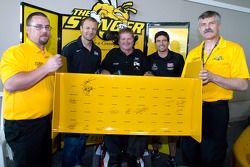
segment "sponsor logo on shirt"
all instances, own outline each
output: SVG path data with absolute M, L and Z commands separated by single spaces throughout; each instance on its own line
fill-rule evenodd
M 114 67 L 115 66 L 118 66 L 119 64 L 119 62 L 113 62 Z
M 96 51 L 94 51 L 94 55 L 98 56 L 100 54 Z
M 135 61 L 134 61 L 133 65 L 136 66 L 140 66 L 140 63 Z
M 77 53 L 81 51 L 81 49 L 79 49 L 75 51 L 77 52 Z
M 134 58 L 133 66 L 134 66 L 136 70 L 140 70 L 140 64 L 139 60 L 141 60 L 137 57 Z
M 135 61 L 139 61 L 139 57 L 135 57 L 134 60 Z
M 158 67 L 156 63 L 153 63 L 151 68 L 153 71 L 157 71 L 158 69 Z
M 167 63 L 167 69 L 170 70 L 174 70 L 174 63 Z
M 223 57 L 220 55 L 218 55 L 213 59 L 218 61 L 223 60 Z

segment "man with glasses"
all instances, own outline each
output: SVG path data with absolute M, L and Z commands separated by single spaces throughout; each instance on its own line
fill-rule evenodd
M 14 154 L 14 167 L 47 167 L 51 166 L 51 117 L 53 93 L 54 77 L 53 73 L 62 66 L 62 61 L 60 55 L 53 55 L 47 51 L 45 47 L 50 37 L 50 23 L 48 17 L 44 14 L 40 12 L 36 12 L 28 15 L 26 22 L 26 26 L 27 40 L 23 43 L 19 45 L 11 47 L 3 54 L 0 66 L 1 77 L 4 88 L 4 94 L 3 98 L 5 126 L 4 128 L 6 140 L 10 146 Z
M 247 79 L 249 75 L 248 69 L 243 48 L 239 44 L 223 39 L 220 34 L 221 24 L 221 18 L 220 14 L 214 11 L 206 11 L 200 15 L 198 19 L 199 25 L 199 31 L 204 40 L 201 44 L 189 52 L 186 62 L 187 63 L 193 62 L 198 60 L 202 60 L 203 68 L 200 72 L 199 75 L 203 83 L 202 96 L 203 101 L 202 108 L 202 142 L 199 143 L 190 137 L 182 137 L 182 148 L 184 159 L 189 167 L 222 167 L 226 155 L 227 145 L 227 130 L 229 118 L 229 111 L 228 100 L 233 99 L 233 91 L 245 91 L 248 87 L 248 83 Z

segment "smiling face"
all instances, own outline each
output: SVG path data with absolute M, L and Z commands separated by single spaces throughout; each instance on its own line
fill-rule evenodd
M 202 19 L 199 19 L 199 29 L 200 33 L 203 37 L 206 40 L 210 40 L 218 38 L 219 36 L 220 29 L 221 25 L 218 21 L 215 16 L 206 18 Z
M 167 51 L 169 46 L 169 42 L 167 38 L 165 36 L 161 35 L 156 38 L 155 42 L 157 49 L 158 52 L 166 52 Z
M 124 33 L 119 34 L 119 39 L 118 43 L 120 47 L 121 50 L 125 52 L 133 50 L 134 40 L 133 34 L 132 34 L 128 32 L 124 32 Z
M 26 26 L 26 31 L 28 38 L 32 41 L 39 47 L 44 47 L 45 43 L 46 45 L 48 41 L 50 36 L 50 24 L 48 18 L 41 16 L 33 16 L 29 25 Z
M 88 41 L 92 41 L 94 38 L 97 32 L 97 28 L 98 28 L 97 22 L 91 21 L 93 20 L 85 20 L 83 24 L 80 27 L 80 29 L 82 36 L 83 39 Z

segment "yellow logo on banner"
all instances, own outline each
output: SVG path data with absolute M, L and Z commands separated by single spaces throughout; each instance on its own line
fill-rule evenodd
M 99 23 L 98 31 L 98 35 L 101 39 L 108 40 L 112 40 L 111 33 L 109 32 L 116 32 L 123 28 L 127 27 L 131 29 L 136 34 L 142 34 L 145 27 L 145 23 L 141 22 L 139 22 L 129 21 L 129 12 L 131 12 L 135 14 L 138 13 L 136 9 L 132 8 L 133 4 L 131 1 L 123 3 L 121 6 L 117 6 L 117 4 L 116 0 L 106 1 L 107 0 L 102 0 L 102 3 L 98 2 L 93 6 L 92 10 L 80 9 L 76 9 L 78 8 L 73 9 L 72 14 L 66 21 L 63 27 L 65 29 L 79 29 L 80 21 L 86 17 L 90 16 L 96 19 Z

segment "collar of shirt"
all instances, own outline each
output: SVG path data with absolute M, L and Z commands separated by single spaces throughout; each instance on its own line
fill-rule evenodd
M 217 50 L 218 48 L 222 48 L 226 47 L 226 40 L 224 40 L 222 36 L 220 36 L 220 40 L 216 48 L 214 49 Z M 199 50 L 202 50 L 203 45 L 205 41 L 201 41 L 203 42 L 199 45 Z
M 134 50 L 130 53 L 132 54 L 126 55 L 120 48 L 119 46 L 118 50 L 119 48 L 119 52 L 123 54 L 123 55 L 128 57 L 129 56 L 133 56 L 137 55 L 136 52 L 137 54 L 137 49 L 132 49 Z
M 90 52 L 89 50 L 85 47 L 84 46 L 82 43 L 81 39 L 81 35 L 77 40 L 77 44 L 79 49 L 84 49 L 89 51 L 90 53 L 91 51 L 92 52 L 95 47 L 95 45 L 93 41 L 92 40 L 92 45 Z
M 42 52 L 47 53 L 46 47 L 45 46 L 44 51 L 39 48 L 35 43 L 28 38 L 27 38 L 25 42 L 30 49 L 37 53 L 38 53 Z
M 168 52 L 167 56 L 163 58 L 159 56 L 158 52 L 155 52 L 157 60 L 158 59 L 160 59 L 169 60 L 173 58 L 173 55 L 171 50 L 168 50 Z

